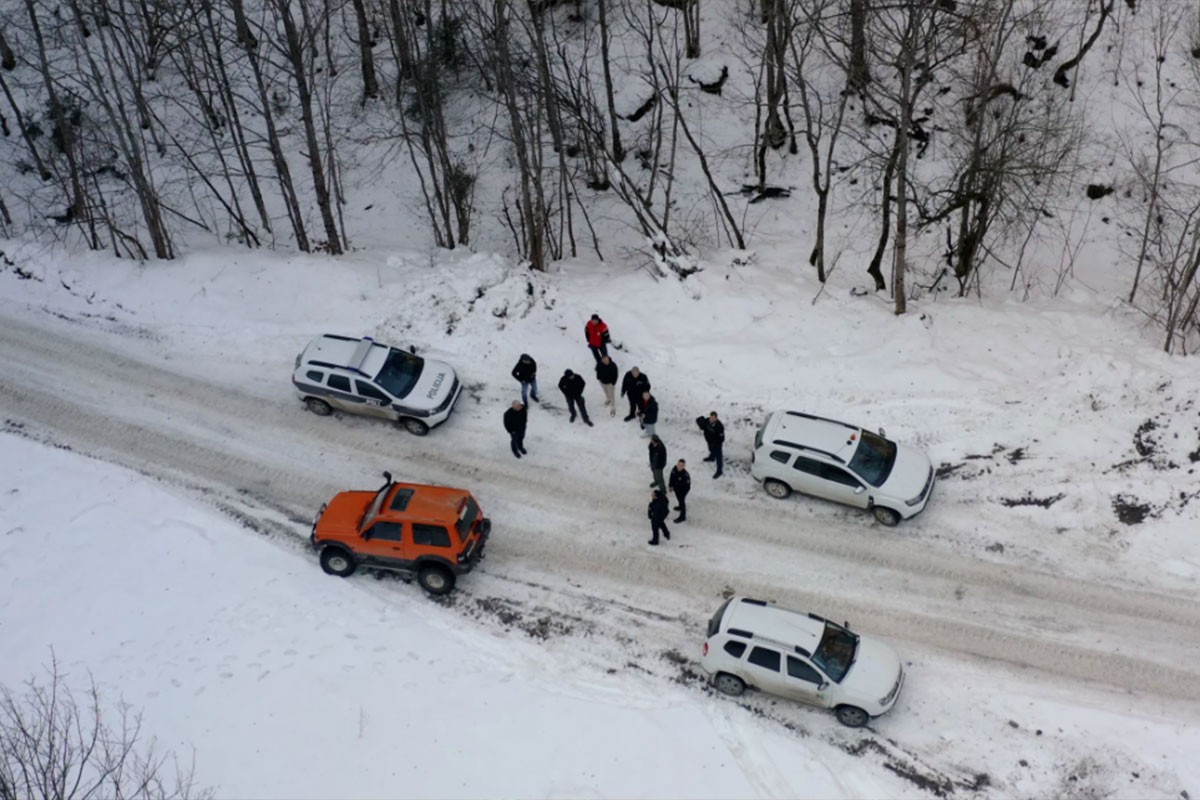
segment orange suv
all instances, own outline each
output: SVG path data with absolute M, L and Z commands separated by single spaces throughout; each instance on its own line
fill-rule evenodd
M 405 577 L 415 576 L 420 585 L 432 595 L 445 595 L 454 589 L 457 576 L 471 571 L 481 559 L 491 526 L 474 497 L 466 490 L 438 486 L 394 482 L 390 473 L 385 472 L 386 485 L 376 491 L 349 491 L 340 493 L 320 509 L 314 521 L 310 541 L 318 551 L 321 565 L 326 573 L 342 577 L 349 576 L 359 567 L 398 573 Z

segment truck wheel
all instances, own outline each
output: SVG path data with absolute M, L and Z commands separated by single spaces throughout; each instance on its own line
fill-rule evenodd
M 329 547 L 323 548 L 320 554 L 320 562 L 324 571 L 328 574 L 340 577 L 347 577 L 355 572 L 356 566 L 355 562 L 348 552 L 339 547 Z
M 427 424 L 419 420 L 412 418 L 404 418 L 401 423 L 402 427 L 411 434 L 417 436 L 424 436 L 428 433 L 429 429 Z
M 427 564 L 420 567 L 417 577 L 418 582 L 430 595 L 439 596 L 447 594 L 453 590 L 455 585 L 455 576 L 449 570 L 442 566 L 434 564 Z
M 332 407 L 326 401 L 316 398 L 305 398 L 305 406 L 311 412 L 319 416 L 328 416 L 332 414 Z

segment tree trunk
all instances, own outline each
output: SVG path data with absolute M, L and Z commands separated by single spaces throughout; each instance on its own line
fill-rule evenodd
M 610 43 L 607 18 L 608 0 L 598 0 L 598 8 L 601 43 L 602 62 L 606 101 L 612 142 L 612 158 L 618 164 L 623 162 L 625 157 L 625 151 L 621 140 L 618 115 L 615 108 L 613 84 L 611 72 L 609 47 Z
M 364 0 L 352 0 L 359 40 L 359 47 L 364 96 L 367 99 L 375 99 L 378 95 L 378 84 L 372 51 L 373 42 L 367 17 Z
M 258 43 L 249 27 L 244 8 L 244 0 L 229 0 L 234 13 L 238 43 L 246 51 L 256 85 L 260 107 L 268 137 L 268 143 L 285 204 L 298 247 L 303 252 L 312 252 L 288 164 L 279 138 L 260 60 L 257 51 Z
M 847 79 L 849 88 L 859 92 L 863 91 L 870 81 L 870 77 L 866 51 L 866 26 L 869 0 L 850 0 L 850 39 L 849 66 Z
M 921 8 L 913 7 L 907 13 L 907 21 L 900 63 L 900 118 L 896 129 L 897 167 L 897 215 L 893 273 L 893 293 L 895 314 L 900 315 L 906 313 L 906 297 L 905 278 L 908 237 L 908 161 L 911 127 L 913 123 L 913 57 L 916 33 L 920 26 Z
M 15 53 L 11 48 L 5 35 L 5 24 L 0 24 L 0 69 L 7 71 L 11 71 L 15 69 L 16 61 Z
M 698 58 L 701 52 L 700 43 L 700 17 L 699 8 L 700 0 L 685 0 L 683 6 L 685 37 L 685 52 L 687 58 Z

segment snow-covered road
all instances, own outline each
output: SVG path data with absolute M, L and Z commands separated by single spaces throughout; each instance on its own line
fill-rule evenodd
M 1089 682 L 1165 697 L 1200 701 L 1199 604 L 1194 597 L 1144 591 L 1112 581 L 1086 580 L 977 558 L 926 541 L 948 541 L 953 531 L 937 531 L 937 510 L 890 531 L 853 512 L 825 514 L 816 524 L 799 520 L 794 503 L 777 503 L 756 491 L 744 473 L 733 478 L 746 486 L 698 509 L 677 531 L 673 546 L 649 553 L 644 545 L 644 509 L 641 472 L 571 473 L 569 467 L 503 458 L 503 448 L 470 446 L 492 426 L 493 392 L 482 389 L 482 405 L 466 398 L 451 425 L 421 440 L 369 419 L 319 419 L 302 411 L 285 388 L 271 397 L 174 371 L 171 363 L 112 349 L 86 329 L 45 328 L 8 316 L 0 320 L 0 403 L 6 429 L 133 468 L 203 495 L 286 545 L 303 546 L 307 520 L 318 505 L 339 489 L 371 487 L 384 467 L 417 479 L 469 486 L 479 495 L 497 527 L 485 569 L 461 582 L 466 597 L 529 603 L 572 619 L 592 632 L 609 631 L 618 642 L 629 607 L 658 647 L 693 655 L 700 639 L 702 620 L 724 590 L 765 597 L 796 607 L 816 608 L 885 635 L 903 651 L 914 648 L 1020 666 L 1020 679 Z M 922 540 L 908 534 L 917 525 L 934 531 Z M 593 447 L 602 452 L 609 442 L 596 436 Z

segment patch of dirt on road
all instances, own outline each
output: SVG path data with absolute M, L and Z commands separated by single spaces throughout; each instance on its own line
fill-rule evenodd
M 1126 525 L 1134 525 L 1139 524 L 1150 518 L 1157 518 L 1162 510 L 1154 508 L 1151 504 L 1141 502 L 1133 495 L 1120 494 L 1112 499 L 1112 507 L 1119 521 Z
M 1000 502 L 1007 507 L 1024 506 L 1036 506 L 1044 508 L 1049 508 L 1065 497 L 1065 493 L 1059 493 L 1051 496 L 1043 497 L 1035 497 L 1030 492 L 1025 495 L 1017 498 L 1001 498 Z

